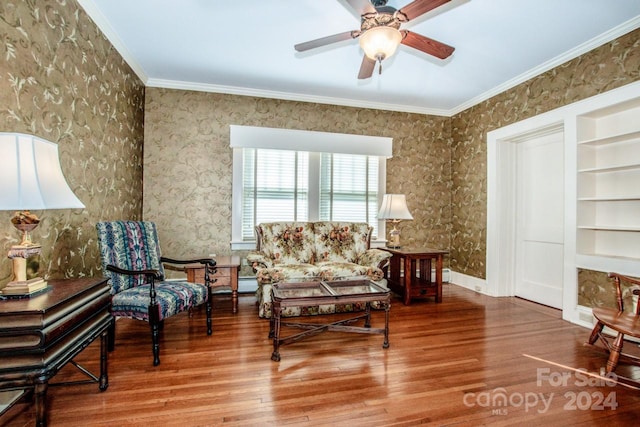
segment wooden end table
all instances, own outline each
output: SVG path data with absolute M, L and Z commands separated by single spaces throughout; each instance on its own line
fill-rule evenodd
M 216 273 L 212 275 L 211 279 L 218 279 L 212 285 L 213 288 L 222 287 L 229 287 L 232 292 L 232 311 L 235 315 L 238 310 L 238 273 L 240 266 L 240 256 L 218 256 L 213 258 L 216 260 Z M 204 284 L 204 266 L 201 264 L 189 264 L 184 267 L 189 282 L 196 283 L 200 283 Z
M 442 302 L 442 278 L 443 258 L 449 251 L 426 248 L 409 247 L 395 248 L 383 248 L 392 254 L 387 279 L 390 289 L 401 296 L 405 305 L 410 305 L 411 299 L 420 298 L 434 297 L 437 303 Z M 435 281 L 432 281 L 432 269 L 435 269 Z
M 97 382 L 102 392 L 108 388 L 107 356 L 108 338 L 108 329 L 113 326 L 114 320 L 110 312 L 111 301 L 110 288 L 106 278 L 80 278 L 78 279 L 50 280 L 46 291 L 23 299 L 9 299 L 0 301 L 0 391 L 17 391 L 9 407 L 28 390 L 33 390 L 35 398 L 36 426 L 46 426 L 46 395 L 51 379 L 66 363 L 71 363 L 89 377 L 87 381 L 56 383 L 56 385 L 90 382 Z M 100 338 L 100 375 L 96 376 L 73 361 L 74 357 L 78 354 L 97 338 Z
M 352 280 L 286 283 L 277 283 L 272 286 L 272 314 L 270 322 L 269 338 L 273 338 L 273 350 L 271 359 L 276 362 L 280 361 L 280 346 L 296 342 L 304 338 L 316 335 L 325 331 L 335 331 L 384 335 L 383 348 L 389 348 L 389 324 L 390 292 L 367 279 Z M 366 303 L 365 312 L 349 318 L 330 323 L 296 322 L 281 322 L 282 311 L 288 307 L 301 307 L 331 304 L 346 304 L 360 302 Z M 372 328 L 370 324 L 371 316 L 370 306 L 371 302 L 379 302 L 385 313 L 385 323 L 384 328 Z M 281 330 L 282 326 L 306 330 L 286 337 L 281 337 Z M 364 325 L 360 327 L 349 325 L 364 318 Z

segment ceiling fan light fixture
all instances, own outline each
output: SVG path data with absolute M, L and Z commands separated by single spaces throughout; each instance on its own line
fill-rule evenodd
M 388 26 L 380 26 L 371 28 L 360 35 L 360 45 L 366 56 L 375 61 L 381 61 L 393 55 L 402 40 L 402 35 L 398 29 Z

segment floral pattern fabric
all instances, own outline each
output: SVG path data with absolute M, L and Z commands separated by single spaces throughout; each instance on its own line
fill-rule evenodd
M 315 248 L 317 260 L 322 262 L 357 263 L 359 256 L 369 249 L 372 229 L 368 224 L 364 223 L 328 222 L 314 222 L 315 240 Z
M 389 252 L 378 249 L 369 249 L 372 229 L 367 223 L 337 222 L 276 222 L 256 225 L 257 245 L 258 250 L 249 253 L 247 258 L 256 272 L 258 287 L 256 294 L 260 317 L 267 318 L 271 317 L 271 284 L 282 282 L 325 280 L 341 280 L 364 276 L 383 285 L 384 274 L 382 269 L 387 265 L 391 256 Z M 345 311 L 360 310 L 365 306 L 358 304 L 301 308 L 293 308 L 284 312 L 282 316 L 295 316 L 307 314 L 324 314 Z

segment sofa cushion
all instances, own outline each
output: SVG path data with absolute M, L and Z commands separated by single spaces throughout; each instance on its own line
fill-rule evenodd
M 315 236 L 316 264 L 322 262 L 338 262 L 357 263 L 359 255 L 363 253 L 369 248 L 371 228 L 368 224 L 364 223 L 342 222 L 316 222 L 314 225 Z
M 315 265 L 319 268 L 319 275 L 322 280 L 328 280 L 326 281 L 366 276 L 371 267 L 348 262 L 320 262 Z
M 298 263 L 294 264 L 279 264 L 269 268 L 263 268 L 257 271 L 256 279 L 260 283 L 276 283 L 284 281 L 294 282 L 299 281 L 303 281 L 316 280 L 319 276 L 320 272 L 320 268 L 314 265 L 303 263 Z
M 259 250 L 263 252 L 266 256 L 272 259 L 274 264 L 294 264 L 301 263 L 312 264 L 314 261 L 314 236 L 313 223 L 301 222 L 277 222 L 275 223 L 266 223 L 260 224 L 258 232 L 260 236 L 259 240 L 261 243 Z

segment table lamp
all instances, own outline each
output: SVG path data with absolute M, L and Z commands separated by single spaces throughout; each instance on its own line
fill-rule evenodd
M 77 198 L 65 180 L 59 161 L 57 144 L 53 143 L 32 135 L 0 132 L 0 156 L 2 163 L 0 170 L 0 181 L 2 188 L 0 195 L 0 210 L 8 210 L 17 211 L 11 220 L 13 226 L 22 232 L 22 238 L 20 243 L 11 247 L 8 257 L 13 260 L 13 276 L 7 286 L 27 282 L 26 261 L 28 257 L 39 254 L 42 246 L 33 242 L 30 234 L 37 226 L 40 220 L 31 210 L 78 208 L 85 208 L 84 204 Z
M 400 231 L 396 228 L 400 221 L 405 220 L 412 220 L 413 218 L 408 209 L 406 202 L 406 198 L 404 194 L 385 194 L 377 217 L 380 219 L 391 221 L 393 228 L 389 233 L 389 239 L 386 245 L 391 248 L 400 248 Z

